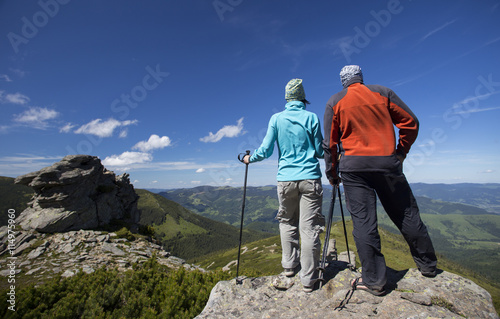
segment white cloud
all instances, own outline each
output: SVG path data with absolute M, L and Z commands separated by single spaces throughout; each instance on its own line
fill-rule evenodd
M 128 133 L 128 131 L 129 130 L 125 129 L 121 131 L 119 135 L 119 138 L 123 138 L 127 137 Z
M 27 96 L 20 93 L 8 94 L 4 95 L 4 91 L 0 91 L 0 102 L 3 103 L 7 103 L 18 104 L 22 105 L 26 104 L 31 100 Z
M 493 95 L 499 94 L 500 92 L 500 91 L 496 91 L 492 92 L 480 95 L 472 96 L 466 98 L 462 100 L 454 105 L 454 108 L 460 107 L 460 105 L 464 105 L 466 104 L 478 102 L 479 100 L 483 100 L 488 98 Z
M 493 173 L 496 171 L 494 170 L 488 169 L 483 171 L 480 173 L 491 174 L 489 173 Z
M 21 78 L 23 78 L 26 74 L 26 72 L 22 70 L 18 69 L 10 68 L 8 69 L 15 74 L 17 76 Z
M 2 79 L 7 82 L 12 82 L 12 81 L 8 75 L 4 74 L 0 74 L 0 79 Z
M 201 140 L 199 141 L 206 142 L 204 143 L 210 142 L 214 143 L 220 141 L 222 138 L 227 137 L 231 138 L 232 137 L 236 137 L 242 134 L 243 130 L 243 117 L 237 121 L 237 125 L 227 125 L 222 128 L 215 134 L 209 131 L 209 135 L 199 139 Z
M 140 164 L 149 162 L 153 159 L 151 154 L 142 152 L 131 152 L 127 151 L 119 155 L 113 155 L 105 158 L 101 163 L 105 166 L 110 166 L 119 167 L 126 166 L 134 164 Z
M 493 107 L 489 108 L 485 108 L 481 109 L 479 108 L 471 109 L 463 111 L 456 112 L 453 114 L 464 114 L 475 113 L 489 111 L 496 110 L 500 109 L 500 107 Z
M 75 125 L 71 123 L 67 123 L 66 125 L 61 128 L 60 128 L 59 132 L 62 133 L 68 133 L 77 125 Z
M 191 181 L 191 184 L 197 185 L 201 184 L 201 181 Z
M 74 133 L 79 134 L 86 134 L 95 135 L 99 137 L 108 137 L 112 136 L 115 129 L 119 127 L 123 127 L 138 123 L 137 120 L 129 121 L 119 121 L 113 118 L 111 118 L 105 121 L 101 119 L 97 119 L 90 122 L 81 126 L 81 127 L 74 131 Z
M 132 147 L 132 149 L 137 149 L 144 152 L 148 152 L 153 150 L 156 149 L 161 149 L 171 145 L 171 141 L 169 137 L 165 136 L 161 137 L 161 139 L 158 135 L 152 134 L 148 140 L 149 141 L 141 141 Z
M 56 111 L 45 108 L 36 107 L 32 107 L 22 113 L 14 116 L 14 121 L 23 124 L 28 125 L 32 127 L 42 129 L 46 128 L 48 124 L 47 121 L 55 118 L 60 114 Z
M 196 170 L 196 173 L 202 173 L 206 171 L 204 168 L 200 168 Z
M 168 137 L 164 136 L 160 138 L 159 136 L 154 134 L 150 136 L 149 141 L 142 141 L 136 144 L 132 149 L 137 149 L 142 152 L 135 152 L 127 151 L 119 155 L 114 155 L 107 157 L 102 161 L 103 165 L 108 166 L 118 167 L 123 170 L 128 170 L 132 168 L 144 168 L 145 165 L 150 165 L 153 159 L 152 153 L 148 152 L 159 148 L 163 148 L 170 145 L 170 140 Z M 127 132 L 128 131 L 124 130 L 120 133 L 120 137 L 125 137 Z
M 141 163 L 137 162 L 132 165 L 132 164 L 125 169 L 129 170 L 133 169 L 135 170 L 164 171 L 180 171 L 184 170 L 189 171 L 197 170 L 200 166 L 204 166 L 206 169 L 227 170 L 241 165 L 237 163 L 233 164 L 225 162 L 215 163 L 207 163 L 205 162 L 202 164 L 199 163 L 186 161 L 182 162 L 155 162 L 150 161 Z M 150 153 L 134 152 L 124 152 L 127 153 L 132 153 L 149 154 L 152 161 L 153 157 Z M 113 157 L 107 157 L 106 159 L 110 159 Z M 262 162 L 260 162 L 254 165 L 258 165 Z M 113 158 L 118 156 L 114 155 Z
M 442 30 L 448 26 L 456 22 L 457 20 L 458 19 L 453 19 L 455 20 L 450 21 L 435 29 L 429 32 L 420 40 L 421 42 L 423 41 L 432 35 Z

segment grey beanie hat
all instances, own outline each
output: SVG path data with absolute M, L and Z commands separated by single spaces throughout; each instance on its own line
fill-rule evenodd
M 362 81 L 363 77 L 361 69 L 358 65 L 346 65 L 341 69 L 340 74 L 340 75 L 341 82 L 344 88 L 347 84 L 353 77 L 357 76 L 361 78 Z

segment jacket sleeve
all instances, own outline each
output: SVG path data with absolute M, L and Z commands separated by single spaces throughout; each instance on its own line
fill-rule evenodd
M 249 160 L 251 163 L 261 161 L 265 159 L 270 157 L 273 153 L 275 142 L 277 139 L 277 133 L 275 117 L 273 116 L 270 120 L 268 125 L 268 129 L 266 134 L 261 145 L 252 155 Z
M 337 161 L 338 151 L 338 145 L 340 141 L 340 132 L 339 125 L 332 106 L 328 103 L 325 108 L 324 121 L 324 137 L 323 144 L 325 165 L 326 167 L 325 172 L 326 176 L 330 181 L 334 179 L 338 178 L 338 165 Z
M 389 93 L 389 109 L 393 123 L 399 130 L 399 137 L 396 149 L 396 152 L 404 157 L 408 154 L 412 145 L 415 141 L 418 135 L 419 127 L 419 123 L 418 119 L 408 106 L 391 90 Z
M 318 158 L 324 158 L 324 150 L 322 144 L 323 140 L 323 136 L 321 130 L 321 126 L 318 118 L 315 114 L 314 118 L 313 133 L 313 140 L 315 152 L 315 156 Z

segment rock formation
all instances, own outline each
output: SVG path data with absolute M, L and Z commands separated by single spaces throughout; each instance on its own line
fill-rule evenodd
M 329 264 L 325 277 L 327 281 L 323 287 L 310 293 L 304 293 L 299 277 L 288 278 L 283 275 L 243 279 L 241 284 L 237 284 L 235 280 L 219 282 L 212 290 L 208 303 L 197 319 L 236 318 L 292 318 L 296 319 L 315 318 L 462 318 L 499 318 L 493 305 L 491 297 L 488 292 L 470 280 L 442 270 L 435 278 L 426 278 L 416 269 L 401 271 L 388 270 L 387 294 L 381 298 L 364 291 L 351 289 L 349 282 L 361 274 L 347 268 L 347 262 L 335 261 Z
M 41 232 L 63 232 L 72 230 L 91 229 L 108 224 L 113 219 L 127 220 L 133 223 L 138 222 L 140 215 L 137 205 L 138 196 L 128 178 L 128 173 L 117 176 L 112 172 L 105 169 L 97 157 L 85 155 L 68 155 L 59 162 L 54 164 L 39 171 L 20 176 L 15 179 L 15 183 L 26 185 L 34 188 L 35 194 L 27 209 L 22 212 L 18 218 L 16 223 L 26 230 L 32 229 Z
M 121 271 L 130 270 L 135 263 L 143 263 L 155 254 L 159 263 L 172 268 L 184 267 L 189 270 L 197 269 L 204 270 L 189 264 L 182 259 L 172 256 L 160 246 L 143 239 L 128 240 L 124 238 L 120 238 L 117 234 L 91 230 L 82 230 L 53 234 L 39 233 L 35 231 L 21 231 L 16 233 L 15 247 L 8 247 L 5 226 L 0 231 L 0 268 L 0 275 L 5 277 L 11 274 L 11 270 L 5 266 L 9 261 L 3 257 L 15 258 L 16 268 L 15 272 L 30 281 L 45 280 L 59 274 L 65 277 L 70 277 L 81 271 L 91 273 L 103 267 L 109 269 L 116 268 Z

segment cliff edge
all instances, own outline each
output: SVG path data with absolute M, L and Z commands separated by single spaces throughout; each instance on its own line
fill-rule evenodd
M 410 269 L 402 271 L 388 270 L 387 294 L 381 298 L 364 291 L 351 289 L 350 282 L 361 274 L 347 268 L 344 262 L 333 262 L 329 266 L 325 277 L 327 281 L 321 289 L 317 289 L 310 293 L 304 293 L 299 277 L 288 278 L 283 275 L 243 279 L 240 285 L 235 280 L 219 282 L 213 289 L 206 307 L 196 318 L 298 318 L 302 319 L 311 318 L 463 318 L 499 318 L 494 308 L 490 294 L 470 280 L 446 271 L 440 271 L 435 278 L 423 277 L 417 269 Z M 281 283 L 281 289 L 275 288 L 277 282 Z

